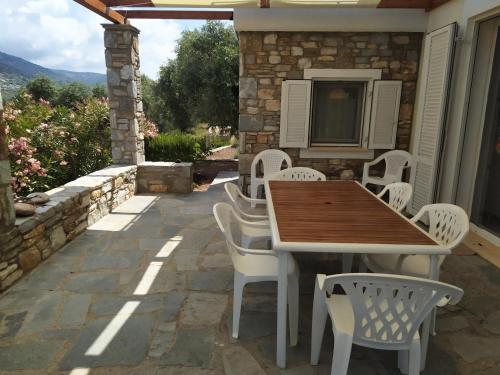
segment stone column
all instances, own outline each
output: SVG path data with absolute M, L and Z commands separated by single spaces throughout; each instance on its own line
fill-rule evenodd
M 112 151 L 113 163 L 118 164 L 140 164 L 145 160 L 143 135 L 140 130 L 138 120 L 143 111 L 142 102 L 141 83 L 138 41 L 139 30 L 131 25 L 102 24 L 105 30 L 104 37 L 108 92 L 110 108 Z
M 8 241 L 10 241 L 15 234 L 15 230 L 14 226 L 15 222 L 15 213 L 14 208 L 13 195 L 10 183 L 11 179 L 11 175 L 8 150 L 7 146 L 5 126 L 2 118 L 3 110 L 2 97 L 0 91 L 0 249 L 4 249 Z M 0 262 L 0 272 L 2 268 L 2 263 Z M 0 250 L 0 260 L 2 255 Z

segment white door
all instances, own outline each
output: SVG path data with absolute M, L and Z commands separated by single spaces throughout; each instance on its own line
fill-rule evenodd
M 437 182 L 444 130 L 446 118 L 449 88 L 455 42 L 457 24 L 452 24 L 427 34 L 425 40 L 421 74 L 421 79 L 415 125 L 415 140 L 412 151 L 415 159 L 411 172 L 410 181 L 414 190 L 413 198 L 408 209 L 410 213 L 415 214 L 423 206 L 434 202 L 436 194 Z

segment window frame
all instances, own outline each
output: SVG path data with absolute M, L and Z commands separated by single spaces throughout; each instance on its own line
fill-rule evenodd
M 382 69 L 304 69 L 304 80 L 311 80 L 314 86 L 314 82 L 335 81 L 346 81 L 351 82 L 358 81 L 365 82 L 365 91 L 363 99 L 363 105 L 359 144 L 319 143 L 311 143 L 312 123 L 312 112 L 311 110 L 309 121 L 309 139 L 308 148 L 335 147 L 349 147 L 347 148 L 357 147 L 361 149 L 368 149 L 370 130 L 370 119 L 374 86 L 374 81 L 381 80 L 382 73 Z M 311 91 L 310 104 L 312 110 L 313 103 L 313 88 Z

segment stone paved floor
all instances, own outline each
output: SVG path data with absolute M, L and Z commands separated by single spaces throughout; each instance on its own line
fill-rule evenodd
M 0 297 L 0 374 L 127 374 L 148 375 L 283 374 L 292 375 L 329 374 L 333 341 L 330 329 L 326 332 L 320 367 L 308 366 L 310 325 L 314 271 L 336 272 L 339 264 L 313 259 L 302 259 L 300 346 L 288 350 L 288 369 L 281 371 L 275 367 L 275 284 L 263 284 L 246 287 L 240 329 L 240 340 L 230 339 L 232 270 L 225 246 L 211 213 L 213 203 L 225 199 L 221 183 L 206 191 L 189 195 L 137 196 L 122 205 L 113 213 L 104 218 Z M 489 375 L 500 374 L 500 271 L 463 248 L 458 255 L 450 256 L 444 264 L 443 279 L 465 288 L 466 294 L 459 306 L 440 311 L 438 318 L 438 335 L 432 339 L 428 367 L 424 374 L 466 374 Z M 354 348 L 349 374 L 376 375 L 398 374 L 394 353 Z

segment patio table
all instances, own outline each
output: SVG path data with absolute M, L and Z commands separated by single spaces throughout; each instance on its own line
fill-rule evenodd
M 271 181 L 265 181 L 265 189 L 272 236 L 273 247 L 277 254 L 279 263 L 277 317 L 277 367 L 286 368 L 287 279 L 287 252 L 336 253 L 374 253 L 419 254 L 431 256 L 431 278 L 437 280 L 439 276 L 438 256 L 452 253 L 449 249 L 438 244 L 422 229 L 397 212 L 359 183 L 354 181 L 308 181 L 304 182 L 292 181 Z M 429 337 L 430 317 L 423 323 L 422 346 L 426 348 Z M 422 369 L 425 365 L 426 353 L 422 353 Z

